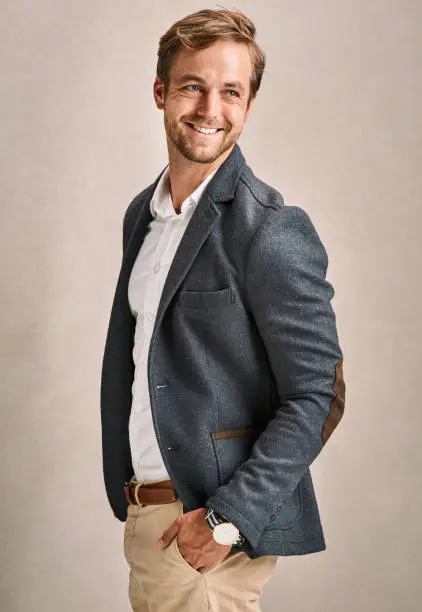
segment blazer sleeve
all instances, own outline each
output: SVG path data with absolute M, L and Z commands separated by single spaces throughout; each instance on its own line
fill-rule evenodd
M 338 340 L 335 316 L 330 302 L 335 292 L 326 278 L 328 262 L 326 251 L 308 215 L 299 207 L 285 206 L 272 213 L 257 231 L 251 245 L 246 265 L 245 282 L 247 303 L 266 348 L 277 386 L 279 404 L 275 414 L 254 444 L 250 457 L 234 473 L 230 480 L 218 488 L 205 505 L 224 515 L 236 525 L 252 546 L 256 546 L 270 518 L 292 494 L 305 472 L 320 452 L 343 415 L 345 391 L 342 369 L 343 357 Z

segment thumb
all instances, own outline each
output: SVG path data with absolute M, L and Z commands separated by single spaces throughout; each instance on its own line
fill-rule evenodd
M 180 527 L 179 518 L 173 522 L 167 530 L 163 533 L 161 537 L 158 541 L 159 545 L 163 548 L 167 547 L 178 533 Z

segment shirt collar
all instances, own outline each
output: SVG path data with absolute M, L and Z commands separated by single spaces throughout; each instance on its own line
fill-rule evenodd
M 175 218 L 182 218 L 199 203 L 201 197 L 206 187 L 216 173 L 218 168 L 205 178 L 202 182 L 192 194 L 186 198 L 182 204 L 180 214 L 177 214 L 172 203 L 169 186 L 169 165 L 167 165 L 157 185 L 150 203 L 150 207 L 151 213 L 154 218 L 158 217 L 162 219 Z

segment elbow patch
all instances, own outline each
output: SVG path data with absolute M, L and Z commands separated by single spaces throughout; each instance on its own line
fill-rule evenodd
M 330 408 L 330 412 L 324 424 L 322 432 L 322 443 L 325 444 L 338 424 L 342 417 L 344 412 L 345 398 L 345 384 L 343 374 L 343 358 L 337 364 L 335 370 L 335 379 L 333 385 L 333 389 L 336 395 L 331 404 Z

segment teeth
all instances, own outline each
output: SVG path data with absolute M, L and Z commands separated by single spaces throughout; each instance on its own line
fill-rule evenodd
M 193 129 L 201 133 L 208 134 L 212 134 L 217 132 L 219 130 L 215 129 L 207 129 L 198 127 L 194 125 L 192 125 Z

